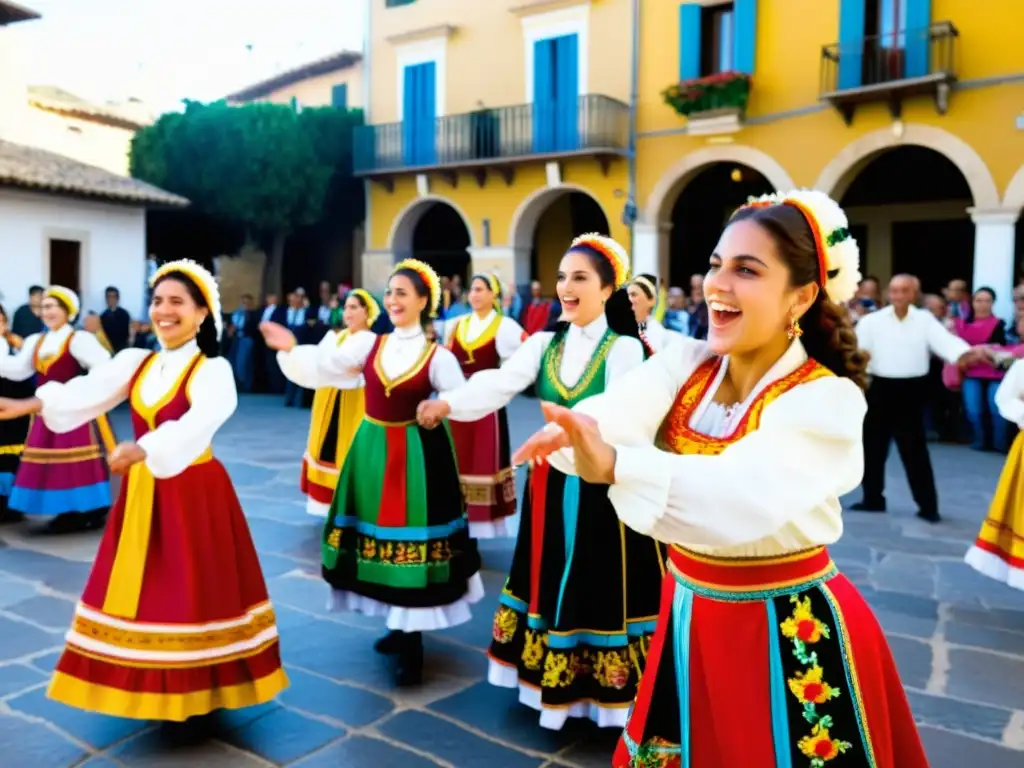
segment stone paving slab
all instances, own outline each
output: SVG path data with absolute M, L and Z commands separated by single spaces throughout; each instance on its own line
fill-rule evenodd
M 139 766 L 144 768 L 297 767 L 595 768 L 608 766 L 617 733 L 574 722 L 558 733 L 539 728 L 536 714 L 517 703 L 515 692 L 491 687 L 485 679 L 492 605 L 512 558 L 512 541 L 481 542 L 488 596 L 468 624 L 426 638 L 426 683 L 416 691 L 395 689 L 388 664 L 370 646 L 382 629 L 381 620 L 327 612 L 325 588 L 318 576 L 319 525 L 306 514 L 297 486 L 299 458 L 306 435 L 308 412 L 283 408 L 275 398 L 244 397 L 239 412 L 218 436 L 216 452 L 230 471 L 247 514 L 279 619 L 284 659 L 293 686 L 274 702 L 226 716 L 221 738 L 190 749 L 170 748 L 151 724 L 82 713 L 46 699 L 45 688 L 99 538 L 94 534 L 54 537 L 36 536 L 28 525 L 0 528 L 0 744 L 0 766 L 41 768 Z M 888 468 L 889 514 L 846 514 L 844 539 L 830 549 L 834 558 L 873 606 L 888 636 L 934 768 L 1024 765 L 1024 594 L 981 577 L 961 562 L 983 516 L 1001 465 L 1001 457 L 949 446 L 932 446 L 945 522 L 935 527 L 917 520 L 896 455 Z M 510 407 L 513 441 L 520 441 L 540 424 L 537 402 L 520 398 Z M 116 412 L 114 428 L 126 435 L 125 413 Z

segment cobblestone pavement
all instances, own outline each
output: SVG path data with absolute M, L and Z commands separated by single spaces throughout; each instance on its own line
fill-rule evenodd
M 297 484 L 298 457 L 305 439 L 308 411 L 285 410 L 277 400 L 250 396 L 217 439 L 216 452 L 229 469 L 245 507 L 279 617 L 284 658 L 293 686 L 272 704 L 230 715 L 223 738 L 189 750 L 170 750 L 156 740 L 153 725 L 81 713 L 45 699 L 45 686 L 97 544 L 98 536 L 35 537 L 24 525 L 0 530 L 0 767 L 37 768 L 136 766 L 231 766 L 362 767 L 537 768 L 607 766 L 615 734 L 578 724 L 557 734 L 539 728 L 536 715 L 517 704 L 514 692 L 494 689 L 483 680 L 492 606 L 511 558 L 511 541 L 483 542 L 489 602 L 481 604 L 471 624 L 427 638 L 427 679 L 422 689 L 401 692 L 393 687 L 386 663 L 370 649 L 381 621 L 325 612 L 325 588 L 318 578 L 318 525 L 305 515 Z M 1024 594 L 982 578 L 962 563 L 962 555 L 983 516 L 1000 468 L 1000 458 L 957 447 L 932 447 L 946 522 L 932 527 L 915 519 L 900 465 L 890 465 L 889 515 L 847 514 L 847 536 L 831 550 L 837 562 L 861 588 L 886 628 L 934 767 L 1024 766 Z M 519 400 L 512 407 L 513 440 L 520 440 L 540 422 L 535 401 Z M 124 413 L 117 413 L 114 425 L 127 432 Z

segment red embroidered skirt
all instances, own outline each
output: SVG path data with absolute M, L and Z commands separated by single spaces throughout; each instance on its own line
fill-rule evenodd
M 659 623 L 634 709 L 613 760 L 614 768 L 715 768 L 729 766 L 844 768 L 927 768 L 928 764 L 900 679 L 880 625 L 857 590 L 835 567 L 824 547 L 775 558 L 728 560 L 705 557 L 673 547 L 663 586 Z
M 239 502 L 224 467 L 216 459 L 192 466 L 175 478 L 155 480 L 153 514 L 137 613 L 132 621 L 105 613 L 103 607 L 123 525 L 128 484 L 124 482 L 112 512 L 48 693 L 51 698 L 80 709 L 128 718 L 179 721 L 223 708 L 235 709 L 270 701 L 289 684 L 281 665 L 276 624 L 258 558 Z
M 516 510 L 515 482 L 511 465 L 508 424 L 506 410 L 502 409 L 475 422 L 449 422 L 458 462 L 460 478 L 470 523 L 497 521 L 513 515 Z

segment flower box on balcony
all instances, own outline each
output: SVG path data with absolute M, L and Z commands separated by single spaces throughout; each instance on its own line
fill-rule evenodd
M 705 134 L 734 132 L 740 129 L 749 97 L 751 81 L 750 76 L 740 72 L 724 72 L 704 77 L 680 82 L 670 86 L 662 92 L 664 102 L 680 115 L 688 119 L 688 132 L 695 134 Z

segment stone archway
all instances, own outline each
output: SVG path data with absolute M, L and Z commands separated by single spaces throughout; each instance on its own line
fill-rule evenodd
M 458 213 L 464 223 L 469 236 L 470 248 L 477 245 L 475 233 L 470 220 L 462 209 L 454 202 L 444 197 L 436 195 L 426 195 L 417 198 L 405 206 L 394 219 L 388 237 L 388 249 L 393 254 L 396 260 L 409 256 L 413 249 L 413 240 L 416 228 L 420 221 L 430 208 L 436 205 L 441 204 L 448 206 Z
M 1019 214 L 1024 208 L 1024 164 L 1017 171 L 1011 180 L 1006 190 L 1001 207 L 1010 211 L 1017 211 Z

